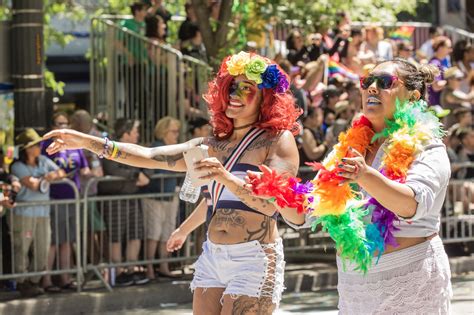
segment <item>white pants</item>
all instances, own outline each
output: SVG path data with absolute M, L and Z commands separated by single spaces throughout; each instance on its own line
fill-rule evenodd
M 347 262 L 345 271 L 341 260 L 338 256 L 338 270 L 339 314 L 418 314 L 449 314 L 450 302 L 452 295 L 450 266 L 449 261 L 440 238 L 437 236 L 432 239 L 411 247 L 384 255 L 382 255 L 378 263 L 372 267 L 366 275 L 353 271 L 353 267 Z

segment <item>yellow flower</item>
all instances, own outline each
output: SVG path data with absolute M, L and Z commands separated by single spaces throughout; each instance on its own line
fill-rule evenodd
M 243 74 L 244 74 L 245 69 L 246 65 L 250 62 L 250 54 L 242 51 L 237 54 L 233 55 L 226 63 L 229 74 L 233 76 L 237 76 Z

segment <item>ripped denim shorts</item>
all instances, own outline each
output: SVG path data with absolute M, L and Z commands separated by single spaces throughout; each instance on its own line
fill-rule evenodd
M 275 243 L 267 244 L 262 244 L 256 240 L 250 242 L 228 245 L 214 244 L 208 239 L 203 245 L 203 252 L 195 264 L 195 271 L 193 280 L 191 284 L 191 290 L 198 288 L 225 288 L 223 295 L 227 294 L 233 297 L 243 296 L 258 297 L 271 297 L 272 303 L 278 306 L 284 289 L 284 269 L 285 265 L 284 258 L 282 239 L 278 238 Z

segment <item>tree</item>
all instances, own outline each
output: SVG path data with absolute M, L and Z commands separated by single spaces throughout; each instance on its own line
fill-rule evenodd
M 211 20 L 211 16 L 207 0 L 192 0 L 192 4 L 197 16 L 197 21 L 203 40 L 209 58 L 212 60 L 216 58 L 219 52 L 219 50 L 225 46 L 227 40 L 227 36 L 229 32 L 229 24 L 232 14 L 232 8 L 233 0 L 222 0 L 220 5 L 218 19 L 213 27 Z

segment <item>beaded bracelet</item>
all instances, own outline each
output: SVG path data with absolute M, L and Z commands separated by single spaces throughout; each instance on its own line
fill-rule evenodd
M 108 154 L 109 144 L 110 141 L 109 140 L 107 137 L 104 137 L 105 142 L 104 145 L 103 151 L 98 155 L 100 159 L 102 159 Z

